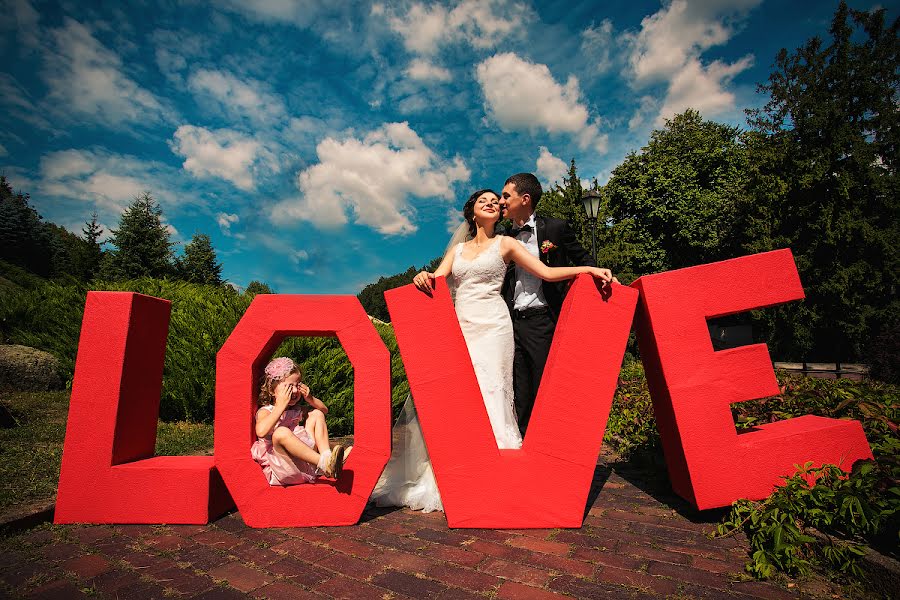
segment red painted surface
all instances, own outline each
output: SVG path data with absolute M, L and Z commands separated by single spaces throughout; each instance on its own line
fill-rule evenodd
M 213 457 L 201 456 L 176 457 L 154 456 L 164 356 L 170 309 L 169 301 L 127 292 L 89 292 L 84 313 L 66 431 L 55 514 L 55 523 L 89 522 L 98 523 L 206 523 L 231 508 L 233 504 L 215 467 Z
M 215 460 L 245 522 L 252 527 L 279 527 L 349 525 L 357 522 L 389 457 L 391 419 L 390 356 L 380 337 L 357 299 L 352 296 L 258 295 L 218 354 L 215 423 Z M 330 336 L 338 337 L 354 369 L 354 447 L 338 483 L 323 478 L 313 484 L 280 487 L 269 485 L 259 465 L 250 456 L 250 446 L 255 437 L 253 425 L 262 370 L 276 348 L 288 336 Z
M 616 284 L 604 298 L 589 275 L 576 279 L 564 304 L 523 447 L 519 450 L 498 450 L 464 340 L 443 278 L 438 278 L 432 298 L 410 285 L 388 291 L 385 296 L 450 527 L 493 528 L 527 528 L 580 527 L 637 301 L 636 291 Z
M 849 470 L 855 460 L 873 457 L 859 422 L 807 416 L 759 426 L 738 435 L 729 404 L 780 394 L 766 345 L 760 344 L 714 352 L 705 319 L 771 306 L 805 297 L 790 250 L 781 250 L 641 277 L 631 285 L 641 293 L 636 323 L 641 357 L 645 367 L 670 476 L 675 491 L 699 509 L 727 506 L 739 498 L 761 499 L 768 496 L 784 475 L 794 474 L 794 465 L 808 462 L 838 464 Z

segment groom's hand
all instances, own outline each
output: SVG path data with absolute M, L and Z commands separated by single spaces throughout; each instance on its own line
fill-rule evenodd
M 420 290 L 430 295 L 434 289 L 434 284 L 435 274 L 426 271 L 422 271 L 415 276 L 413 280 L 414 285 Z

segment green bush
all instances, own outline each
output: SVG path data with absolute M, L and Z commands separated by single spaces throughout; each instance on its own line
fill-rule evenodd
M 751 557 L 746 566 L 748 572 L 761 579 L 770 577 L 779 571 L 794 575 L 807 573 L 813 564 L 827 567 L 844 574 L 862 576 L 857 560 L 865 554 L 865 544 L 879 545 L 887 541 L 888 547 L 896 549 L 900 511 L 900 489 L 897 485 L 896 473 L 871 461 L 859 461 L 849 475 L 835 464 L 813 469 L 811 461 L 801 467 L 766 499 L 758 502 L 740 500 L 734 503 L 729 513 L 717 527 L 718 535 L 728 535 L 738 530 L 746 532 L 751 548 Z
M 115 283 L 92 282 L 90 290 L 131 291 L 169 300 L 172 306 L 166 352 L 160 412 L 160 418 L 165 421 L 212 422 L 214 407 L 216 355 L 253 299 L 253 294 L 238 294 L 227 288 L 156 279 L 141 279 Z M 70 381 L 73 376 L 81 323 L 88 285 L 45 282 L 30 289 L 20 289 L 7 295 L 0 307 L 0 338 L 3 342 L 30 346 L 50 352 L 59 358 Z M 306 380 L 314 391 L 329 407 L 329 429 L 334 436 L 352 433 L 353 413 L 353 382 L 352 367 L 336 338 L 287 338 L 275 355 L 287 355 L 303 365 Z M 391 353 L 392 365 L 393 405 L 397 411 L 409 391 L 392 328 L 388 325 L 376 325 L 377 330 Z
M 620 373 L 619 381 L 607 423 L 604 442 L 624 460 L 634 459 L 642 462 L 653 461 L 660 451 L 660 439 L 654 415 L 652 402 L 646 380 L 642 363 L 627 355 Z
M 751 543 L 751 557 L 745 568 L 757 578 L 767 578 L 779 571 L 795 574 L 805 573 L 815 564 L 844 574 L 861 575 L 857 560 L 865 554 L 864 545 L 871 545 L 896 554 L 900 526 L 900 441 L 897 436 L 899 387 L 875 381 L 826 380 L 779 373 L 782 394 L 776 397 L 741 403 L 733 407 L 738 429 L 807 414 L 860 420 L 876 461 L 858 462 L 849 475 L 836 465 L 826 465 L 813 470 L 811 462 L 797 468 L 797 473 L 789 478 L 767 499 L 756 502 L 745 500 L 736 501 L 717 529 L 719 535 L 727 535 L 742 529 Z

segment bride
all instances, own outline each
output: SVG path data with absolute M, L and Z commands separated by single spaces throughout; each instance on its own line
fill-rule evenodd
M 549 267 L 533 256 L 515 238 L 495 234 L 495 226 L 502 216 L 502 206 L 498 194 L 488 189 L 473 193 L 463 207 L 464 222 L 453 237 L 443 260 L 434 273 L 421 272 L 412 279 L 417 288 L 429 294 L 434 290 L 434 277 L 452 275 L 447 281 L 455 287 L 454 305 L 498 448 L 517 449 L 522 443 L 513 402 L 513 384 L 512 380 L 514 348 L 512 323 L 506 303 L 500 294 L 509 261 L 548 281 L 561 281 L 586 272 L 607 284 L 613 279 L 609 269 L 590 267 Z M 393 450 L 389 461 L 371 497 L 378 506 L 404 506 L 426 512 L 444 510 L 412 399 L 408 398 L 393 429 Z M 458 239 L 469 240 L 454 243 Z

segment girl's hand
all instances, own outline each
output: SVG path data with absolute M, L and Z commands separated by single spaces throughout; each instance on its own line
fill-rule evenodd
M 308 400 L 309 396 L 310 396 L 311 392 L 310 388 L 304 383 L 300 382 L 297 387 L 297 390 L 304 400 Z
M 277 385 L 275 391 L 275 404 L 276 408 L 284 409 L 288 407 L 291 399 L 292 399 L 295 388 L 293 384 L 282 382 Z
M 415 276 L 413 280 L 414 285 L 420 290 L 427 293 L 431 293 L 434 288 L 434 284 L 435 274 L 426 271 L 422 271 Z

